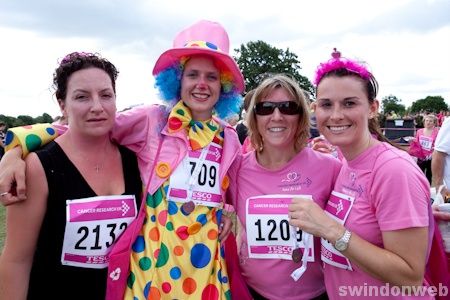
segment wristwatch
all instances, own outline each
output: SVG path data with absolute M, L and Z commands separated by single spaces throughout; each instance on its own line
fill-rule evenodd
M 351 236 L 351 232 L 347 230 L 346 229 L 342 237 L 335 241 L 334 248 L 339 251 L 341 252 L 346 250 L 348 246 Z

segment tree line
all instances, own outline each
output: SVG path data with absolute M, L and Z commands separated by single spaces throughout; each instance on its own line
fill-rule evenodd
M 289 75 L 295 79 L 311 100 L 315 100 L 315 89 L 313 85 L 306 76 L 301 74 L 301 62 L 296 54 L 288 48 L 284 49 L 277 48 L 263 41 L 259 40 L 241 44 L 240 48 L 234 49 L 235 53 L 234 57 L 242 71 L 245 79 L 246 87 L 246 92 L 256 88 L 261 81 L 272 74 L 281 73 Z M 418 113 L 424 111 L 437 113 L 441 111 L 448 111 L 448 106 L 442 96 L 430 96 L 414 101 L 411 106 L 407 108 L 402 104 L 402 100 L 393 95 L 389 95 L 381 100 L 382 110 L 382 115 L 388 112 L 394 112 L 399 115 L 403 116 L 412 113 Z M 10 127 L 29 125 L 37 123 L 53 122 L 53 118 L 49 114 L 45 113 L 35 118 L 25 115 L 21 115 L 15 118 L 10 116 L 0 115 L 0 120 L 6 123 Z
M 315 89 L 309 79 L 301 74 L 301 63 L 296 54 L 287 49 L 279 49 L 268 44 L 263 41 L 258 41 L 240 45 L 240 48 L 235 49 L 236 56 L 234 57 L 243 72 L 244 77 L 246 81 L 246 90 L 247 92 L 253 89 L 266 77 L 276 73 L 285 73 L 297 80 L 301 88 L 306 91 L 311 100 L 315 100 Z M 397 114 L 403 116 L 410 114 L 423 112 L 421 111 L 439 113 L 441 111 L 448 111 L 448 106 L 445 102 L 444 98 L 440 96 L 428 96 L 422 99 L 418 99 L 412 103 L 411 107 L 406 108 L 402 103 L 401 105 L 402 100 L 393 95 L 389 95 L 381 100 L 382 114 L 393 111 Z
M 37 117 L 33 117 L 26 115 L 20 115 L 16 117 L 3 115 L 4 114 L 0 114 L 0 121 L 6 123 L 8 128 L 20 126 L 30 125 L 40 123 L 51 123 L 53 122 L 53 118 L 47 113 L 43 113 L 43 114 Z

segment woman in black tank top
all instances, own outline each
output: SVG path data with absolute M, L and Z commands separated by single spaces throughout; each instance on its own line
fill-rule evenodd
M 75 52 L 68 55 L 63 59 L 54 74 L 55 94 L 64 116 L 69 120 L 67 132 L 26 159 L 27 201 L 8 207 L 8 225 L 6 243 L 0 263 L 0 299 L 105 299 L 108 254 L 112 246 L 136 216 L 142 187 L 135 155 L 130 151 L 111 142 L 108 135 L 114 123 L 116 110 L 115 95 L 115 82 L 118 72 L 113 64 L 95 54 Z

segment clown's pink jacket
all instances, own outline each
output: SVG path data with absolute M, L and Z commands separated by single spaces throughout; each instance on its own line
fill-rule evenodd
M 188 150 L 188 141 L 185 133 L 181 131 L 169 134 L 166 127 L 168 113 L 165 107 L 158 105 L 137 107 L 119 114 L 111 137 L 137 154 L 141 178 L 145 186 L 143 196 L 145 200 L 147 193 L 152 194 L 170 177 L 170 173 L 175 170 L 186 155 Z M 132 222 L 114 246 L 110 254 L 106 300 L 118 299 L 122 300 L 126 286 L 129 269 L 131 251 L 131 247 L 142 226 L 145 214 L 145 205 L 141 205 L 137 218 Z M 239 153 L 241 147 L 235 130 L 226 123 L 216 119 L 224 128 L 223 156 L 221 161 L 219 178 L 222 185 L 222 196 L 224 200 L 228 184 L 227 171 Z

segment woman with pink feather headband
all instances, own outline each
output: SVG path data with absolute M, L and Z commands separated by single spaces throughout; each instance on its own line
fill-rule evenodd
M 425 265 L 429 255 L 433 229 L 430 202 L 429 185 L 423 174 L 408 154 L 390 145 L 378 131 L 376 117 L 379 104 L 376 98 L 378 87 L 375 77 L 362 63 L 341 57 L 339 52 L 335 51 L 332 59 L 319 65 L 316 74 L 315 83 L 317 90 L 317 99 L 314 105 L 319 130 L 330 143 L 338 147 L 344 156 L 342 168 L 325 210 L 313 202 L 302 199 L 294 199 L 290 207 L 290 224 L 323 239 L 321 255 L 324 263 L 325 283 L 329 299 L 363 299 L 370 296 L 385 299 L 433 299 L 433 290 L 426 290 L 425 296 L 415 298 L 412 289 L 427 288 L 429 284 L 424 278 Z M 355 298 L 354 289 L 360 292 Z
M 156 105 L 128 110 L 118 116 L 111 137 L 136 152 L 146 196 L 136 219 L 127 229 L 113 247 L 109 257 L 107 299 L 231 299 L 230 280 L 224 260 L 225 255 L 220 239 L 222 211 L 229 182 L 227 172 L 240 150 L 240 144 L 234 129 L 217 117 L 224 118 L 239 111 L 244 87 L 243 76 L 237 64 L 229 54 L 229 43 L 228 34 L 220 24 L 209 21 L 199 21 L 178 33 L 174 40 L 173 47 L 160 55 L 153 69 L 158 90 L 165 105 Z M 9 148 L 19 144 L 26 145 L 26 136 L 17 135 L 9 138 Z M 235 294 L 236 299 L 246 299 L 241 295 Z

